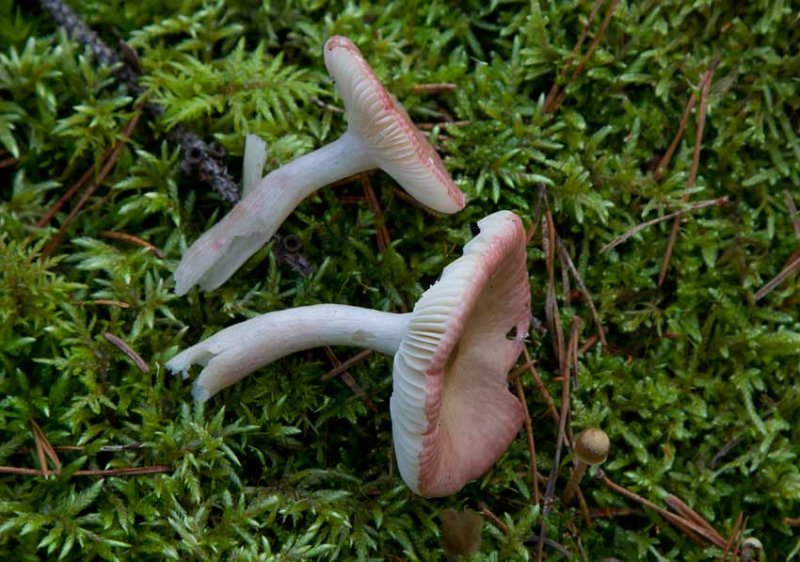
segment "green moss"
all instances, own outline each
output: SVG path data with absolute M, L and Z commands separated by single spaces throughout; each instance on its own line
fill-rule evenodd
M 324 301 L 406 311 L 470 237 L 470 224 L 498 208 L 515 210 L 529 226 L 536 216 L 539 185 L 544 185 L 559 234 L 592 295 L 608 332 L 609 349 L 592 348 L 580 357 L 580 385 L 572 394 L 574 430 L 598 424 L 612 437 L 608 476 L 661 506 L 668 492 L 682 498 L 727 536 L 741 512 L 774 561 L 799 556 L 800 540 L 783 518 L 800 516 L 800 392 L 796 387 L 800 350 L 800 292 L 793 276 L 757 303 L 753 294 L 784 267 L 799 245 L 783 191 L 800 203 L 800 106 L 797 14 L 784 2 L 621 2 L 583 74 L 561 78 L 593 2 L 394 3 L 142 1 L 126 3 L 82 2 L 73 5 L 110 46 L 123 38 L 139 52 L 146 97 L 165 108 L 158 122 L 144 116 L 113 170 L 48 257 L 43 250 L 70 210 L 68 204 L 45 229 L 34 226 L 51 204 L 112 146 L 134 111 L 132 95 L 38 9 L 0 0 L 0 161 L 13 157 L 0 176 L 0 466 L 38 467 L 30 421 L 35 419 L 53 445 L 83 445 L 82 451 L 61 451 L 64 473 L 54 478 L 0 474 L 0 559 L 433 559 L 441 556 L 438 515 L 442 508 L 487 505 L 509 526 L 506 534 L 486 523 L 479 561 L 533 558 L 541 514 L 529 488 L 527 445 L 521 436 L 491 472 L 450 499 L 427 500 L 412 495 L 398 477 L 391 453 L 389 358 L 373 356 L 349 370 L 380 411 L 374 414 L 340 379 L 319 380 L 332 367 L 322 350 L 298 354 L 259 371 L 199 409 L 192 405 L 187 383 L 165 375 L 162 365 L 178 350 L 225 326 L 267 311 Z M 381 254 L 375 241 L 376 221 L 365 202 L 347 202 L 364 189 L 358 180 L 321 192 L 303 203 L 280 230 L 297 235 L 315 272 L 305 277 L 275 257 L 270 243 L 217 292 L 173 297 L 171 273 L 186 246 L 228 210 L 217 194 L 181 175 L 179 149 L 166 133 L 182 125 L 228 149 L 227 165 L 238 178 L 245 133 L 257 133 L 269 142 L 269 169 L 330 141 L 345 129 L 345 119 L 324 104 L 340 104 L 321 58 L 322 43 L 335 32 L 350 36 L 417 122 L 434 123 L 431 138 L 471 203 L 455 217 L 433 218 L 402 200 L 387 175 L 371 175 L 393 244 Z M 587 558 L 717 560 L 721 550 L 700 546 L 651 513 L 597 520 L 587 530 L 579 512 L 556 505 L 547 520 L 548 536 L 575 553 L 579 546 L 569 526 L 576 525 Z M 687 100 L 714 57 L 721 60 L 713 79 L 696 185 L 687 189 L 696 129 L 696 108 L 669 167 L 656 182 L 651 166 L 670 146 Z M 729 197 L 730 203 L 685 215 L 663 287 L 656 285 L 671 222 L 647 228 L 607 254 L 599 248 L 637 224 L 673 211 L 689 200 Z M 523 381 L 534 423 L 540 471 L 550 471 L 557 433 L 532 380 Z M 543 319 L 547 276 L 538 233 L 528 252 L 534 315 Z M 559 393 L 550 335 L 532 334 L 529 348 L 554 396 Z M 573 298 L 557 270 L 558 300 L 565 325 L 580 315 L 585 339 L 595 332 L 585 303 Z M 166 474 L 104 478 L 71 476 L 76 470 L 169 464 Z M 624 507 L 632 504 L 589 478 L 582 486 L 591 507 Z M 116 334 L 144 358 L 152 370 L 144 374 L 102 335 Z M 554 114 L 544 111 L 544 98 L 555 81 L 567 91 L 564 103 Z M 137 235 L 160 249 L 164 256 L 103 234 L 107 230 Z M 456 90 L 432 95 L 414 92 L 414 84 L 452 81 Z M 103 446 L 141 444 L 111 453 Z M 583 47 L 596 35 L 603 8 Z

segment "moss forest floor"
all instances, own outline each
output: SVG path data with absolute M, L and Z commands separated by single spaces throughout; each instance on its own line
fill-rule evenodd
M 800 559 L 800 285 L 800 54 L 800 16 L 796 2 L 769 1 L 426 2 L 206 1 L 71 2 L 76 13 L 117 53 L 122 39 L 138 57 L 138 90 L 60 27 L 40 4 L 0 0 L 0 559 L 7 560 L 299 560 L 432 560 L 442 558 L 442 510 L 470 508 L 482 514 L 482 542 L 473 560 L 745 560 Z M 326 302 L 405 312 L 459 253 L 477 220 L 501 208 L 517 212 L 531 233 L 528 256 L 534 323 L 526 349 L 542 385 L 528 368 L 517 369 L 510 383 L 526 397 L 541 482 L 533 487 L 531 446 L 524 430 L 491 471 L 450 498 L 428 500 L 409 493 L 393 466 L 389 404 L 392 359 L 373 354 L 353 364 L 344 378 L 323 376 L 359 350 L 340 348 L 299 353 L 273 364 L 216 396 L 202 408 L 193 406 L 188 383 L 165 372 L 163 364 L 177 352 L 226 326 L 268 311 Z M 435 217 L 410 203 L 390 177 L 377 172 L 349 179 L 306 200 L 278 233 L 220 290 L 175 297 L 171 274 L 186 247 L 230 208 L 230 203 L 186 166 L 178 131 L 187 130 L 226 149 L 221 163 L 238 183 L 245 133 L 259 134 L 269 144 L 267 171 L 330 141 L 347 127 L 322 61 L 322 44 L 332 34 L 348 35 L 437 148 L 470 204 L 455 216 Z M 555 469 L 557 427 L 552 414 L 568 405 L 568 435 L 594 425 L 609 433 L 612 451 L 602 473 L 591 471 L 581 484 L 586 510 L 558 502 L 573 456 L 566 446 Z M 765 550 L 750 554 L 743 540 L 759 538 Z M 158 117 L 139 109 L 145 99 L 161 107 Z M 560 400 L 567 371 L 572 378 L 566 403 Z M 549 495 L 543 481 L 558 475 Z

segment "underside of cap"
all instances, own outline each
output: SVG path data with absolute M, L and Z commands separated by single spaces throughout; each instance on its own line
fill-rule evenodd
M 413 491 L 426 496 L 442 496 L 454 493 L 489 469 L 510 444 L 522 424 L 524 416 L 522 405 L 508 389 L 507 375 L 520 353 L 528 331 L 530 315 L 530 294 L 526 264 L 526 235 L 520 219 L 511 212 L 501 211 L 479 221 L 480 233 L 465 246 L 463 256 L 445 268 L 440 280 L 425 293 L 415 307 L 408 332 L 394 359 L 393 392 L 390 402 L 395 450 L 401 476 Z
M 372 155 L 376 165 L 388 173 L 409 193 L 425 205 L 440 212 L 451 214 L 463 209 L 466 203 L 465 195 L 454 183 L 445 168 L 438 154 L 425 137 L 412 122 L 403 107 L 387 92 L 355 45 L 347 37 L 335 36 L 327 40 L 324 51 L 326 65 L 345 104 L 349 129 L 360 138 Z

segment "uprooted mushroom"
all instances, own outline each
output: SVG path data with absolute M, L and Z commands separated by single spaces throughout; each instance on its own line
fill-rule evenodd
M 325 63 L 344 102 L 348 126 L 346 132 L 335 141 L 313 152 L 300 157 L 271 172 L 251 189 L 247 188 L 244 198 L 218 223 L 204 234 L 187 249 L 174 274 L 176 294 L 184 295 L 196 284 L 205 290 L 212 290 L 223 284 L 260 248 L 269 241 L 286 218 L 303 200 L 322 186 L 373 168 L 381 168 L 394 178 L 406 191 L 423 204 L 443 213 L 454 213 L 465 207 L 465 196 L 454 184 L 437 153 L 411 121 L 402 106 L 384 88 L 354 44 L 346 37 L 334 36 L 324 46 Z
M 513 212 L 499 211 L 478 222 L 480 232 L 464 248 L 463 255 L 445 268 L 440 279 L 423 294 L 411 313 L 396 314 L 342 305 L 322 304 L 272 312 L 232 326 L 176 355 L 166 366 L 170 371 L 186 375 L 193 363 L 204 366 L 192 389 L 196 400 L 202 402 L 256 370 L 291 353 L 324 345 L 351 345 L 364 347 L 394 356 L 393 391 L 390 401 L 394 446 L 401 476 L 413 491 L 426 496 L 450 495 L 488 470 L 509 445 L 523 422 L 523 406 L 508 389 L 507 374 L 521 353 L 530 318 L 530 293 L 526 264 L 526 234 L 519 218 Z

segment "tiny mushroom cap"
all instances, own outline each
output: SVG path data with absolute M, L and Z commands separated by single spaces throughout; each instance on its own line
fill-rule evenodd
M 459 190 L 447 172 L 438 154 L 425 137 L 417 128 L 394 96 L 387 92 L 358 49 L 349 38 L 334 35 L 325 43 L 324 54 L 326 66 L 345 105 L 348 128 L 364 142 L 377 165 L 391 176 L 418 201 L 435 210 L 450 214 L 463 209 L 466 203 L 464 193 Z
M 593 427 L 585 430 L 579 434 L 575 444 L 575 453 L 578 460 L 588 465 L 598 465 L 604 463 L 607 458 L 610 446 L 609 437 L 604 431 L 598 428 Z
M 445 268 L 440 281 L 426 291 L 415 307 L 406 336 L 395 356 L 392 394 L 390 404 L 396 455 L 401 476 L 415 492 L 426 496 L 443 496 L 456 492 L 465 484 L 483 474 L 508 447 L 524 420 L 523 406 L 508 389 L 507 376 L 522 350 L 530 319 L 530 293 L 526 262 L 526 235 L 520 219 L 514 213 L 500 211 L 479 222 L 480 234 L 465 246 L 463 256 Z
M 412 313 L 396 314 L 343 305 L 321 304 L 271 312 L 229 327 L 174 356 L 165 366 L 172 372 L 186 374 L 193 363 L 205 366 L 193 386 L 193 397 L 200 403 L 257 369 L 291 353 L 324 345 L 357 345 L 394 356 L 393 389 L 390 404 L 395 452 L 401 477 L 414 492 L 427 496 L 447 496 L 487 471 L 508 446 L 524 421 L 523 406 L 508 388 L 507 375 L 522 350 L 530 319 L 530 291 L 526 263 L 526 233 L 518 216 L 502 210 L 479 221 L 480 233 L 466 245 L 462 256 L 445 268 L 440 279 L 421 296 Z

